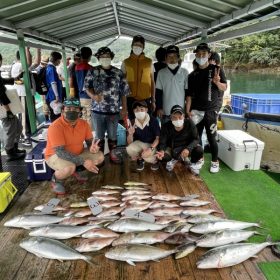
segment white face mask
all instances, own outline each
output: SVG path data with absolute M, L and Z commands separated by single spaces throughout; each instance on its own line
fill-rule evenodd
M 132 49 L 133 53 L 138 56 L 143 52 L 143 48 L 137 46 L 133 46 Z
M 172 70 L 174 70 L 178 65 L 178 63 L 171 64 L 167 63 L 167 66 Z
M 146 116 L 146 112 L 135 112 L 135 117 L 139 120 L 144 120 Z
M 202 66 L 202 65 L 206 64 L 207 60 L 208 62 L 208 57 L 204 57 L 200 58 L 196 58 L 196 62 L 200 65 Z
M 180 118 L 179 120 L 173 121 L 172 122 L 173 125 L 178 128 L 182 127 L 184 123 L 184 119 L 181 120 Z
M 101 66 L 105 67 L 109 67 L 111 64 L 111 58 L 99 58 L 99 62 Z

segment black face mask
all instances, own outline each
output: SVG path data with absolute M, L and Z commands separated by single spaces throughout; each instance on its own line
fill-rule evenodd
M 66 117 L 66 119 L 70 121 L 76 121 L 79 117 L 79 112 L 75 111 L 67 111 L 66 113 L 65 111 Z

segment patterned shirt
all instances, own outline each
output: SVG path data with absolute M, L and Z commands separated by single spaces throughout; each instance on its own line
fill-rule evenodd
M 130 91 L 129 86 L 124 76 L 123 72 L 119 69 L 113 66 L 109 69 L 104 69 L 100 66 L 98 66 L 92 70 L 88 71 L 87 75 L 85 79 L 84 84 L 85 89 L 93 89 L 96 94 L 102 94 L 104 99 L 100 102 L 92 101 L 92 108 L 93 112 L 103 114 L 114 114 L 119 113 L 121 104 L 121 97 L 129 95 Z

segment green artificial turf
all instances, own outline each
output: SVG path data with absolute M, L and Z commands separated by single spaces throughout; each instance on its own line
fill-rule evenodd
M 263 227 L 267 230 L 257 230 L 266 236 L 255 236 L 249 240 L 253 242 L 265 240 L 267 235 L 271 235 L 273 240 L 280 240 L 280 187 L 279 183 L 262 171 L 261 170 L 253 171 L 248 170 L 244 171 L 233 171 L 220 161 L 220 172 L 216 174 L 212 174 L 209 172 L 210 162 L 210 154 L 205 154 L 205 164 L 200 173 L 202 178 L 207 185 L 209 189 L 214 195 L 220 206 L 221 206 L 228 218 L 237 220 L 253 222 L 260 222 L 262 227 Z
M 266 263 L 259 263 L 258 265 L 262 271 L 265 276 L 267 280 L 279 280 L 280 278 L 279 271 L 280 273 L 280 262 L 268 262 Z

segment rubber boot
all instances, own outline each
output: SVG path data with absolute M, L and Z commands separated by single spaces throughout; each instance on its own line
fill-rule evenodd
M 16 152 L 15 148 L 11 148 L 13 149 L 7 150 L 6 148 L 7 158 L 8 163 L 9 161 L 13 161 L 17 160 L 22 159 L 26 156 L 25 155 L 24 153 L 20 153 Z

